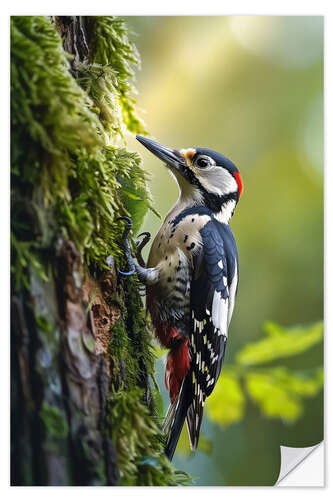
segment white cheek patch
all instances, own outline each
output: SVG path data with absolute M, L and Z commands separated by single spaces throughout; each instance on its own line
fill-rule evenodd
M 215 214 L 214 213 L 214 218 L 218 220 L 219 222 L 223 223 L 228 224 L 233 214 L 233 212 L 236 206 L 236 201 L 234 200 L 229 200 L 228 202 L 224 204 L 222 209 L 219 213 Z
M 232 174 L 222 167 L 217 166 L 210 169 L 197 172 L 198 177 L 201 184 L 206 191 L 219 195 L 223 195 L 228 193 L 237 191 L 238 187 L 237 183 L 235 179 Z

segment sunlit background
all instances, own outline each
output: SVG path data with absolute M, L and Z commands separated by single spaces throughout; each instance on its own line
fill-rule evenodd
M 319 17 L 237 17 L 129 17 L 125 19 L 135 34 L 133 38 L 141 55 L 142 67 L 137 80 L 137 102 L 149 133 L 158 141 L 174 148 L 207 147 L 223 153 L 237 165 L 243 177 L 244 193 L 231 223 L 238 244 L 240 263 L 240 282 L 237 302 L 231 325 L 226 363 L 232 364 L 237 353 L 244 345 L 262 338 L 262 326 L 267 321 L 273 321 L 285 327 L 316 322 L 323 318 L 323 19 Z M 204 447 L 193 456 L 181 445 L 173 463 L 195 477 L 197 485 L 246 484 L 274 484 L 279 472 L 279 445 L 283 443 L 289 446 L 311 446 L 322 439 L 322 403 L 319 395 L 305 401 L 302 416 L 293 423 L 276 418 L 265 418 L 258 407 L 247 400 L 245 418 L 227 425 L 213 422 L 205 415 L 202 431 Z M 151 174 L 150 188 L 156 208 L 164 216 L 178 197 L 178 188 L 162 164 L 131 137 L 128 145 L 143 156 L 145 169 Z M 284 366 L 315 367 L 321 363 L 322 349 L 318 346 L 312 350 L 289 360 Z M 150 212 L 142 227 L 155 235 L 161 222 Z M 158 366 L 160 386 L 167 406 L 168 398 L 163 382 L 163 368 L 161 361 Z

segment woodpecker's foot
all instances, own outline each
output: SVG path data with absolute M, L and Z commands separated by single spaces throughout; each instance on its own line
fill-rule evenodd
M 139 238 L 144 235 L 144 238 L 140 241 L 139 239 L 136 241 L 137 249 L 136 255 L 139 265 L 143 267 L 146 267 L 146 265 L 143 258 L 141 253 L 143 248 L 147 245 L 151 238 L 151 234 L 148 232 L 143 232 L 138 235 L 138 239 Z
M 128 240 L 128 235 L 132 227 L 132 222 L 130 218 L 126 216 L 118 217 L 117 221 L 122 220 L 126 222 L 125 228 L 122 235 L 122 241 L 124 249 L 125 256 L 129 265 L 130 269 L 129 271 L 122 271 L 118 269 L 118 273 L 123 276 L 129 276 L 134 274 L 136 270 L 136 267 L 133 258 L 131 254 L 130 248 Z
M 131 254 L 128 239 L 128 235 L 132 227 L 132 220 L 128 217 L 124 216 L 116 220 L 124 220 L 126 223 L 124 231 L 122 237 L 122 241 L 125 252 L 125 256 L 128 262 L 130 269 L 129 271 L 124 271 L 118 270 L 118 273 L 123 276 L 128 276 L 132 275 L 136 272 L 138 276 L 140 282 L 146 285 L 153 285 L 158 281 L 159 277 L 159 271 L 155 268 L 146 268 L 139 264 L 135 264 L 134 260 Z M 146 237 L 146 243 L 149 237 L 147 232 Z

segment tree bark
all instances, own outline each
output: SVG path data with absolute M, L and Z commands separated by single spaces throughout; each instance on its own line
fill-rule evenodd
M 112 440 L 104 430 L 106 402 L 112 378 L 107 350 L 112 326 L 120 314 L 119 306 L 107 302 L 107 298 L 117 289 L 117 276 L 114 268 L 107 272 L 99 272 L 99 280 L 88 274 L 84 278 L 79 254 L 73 242 L 61 238 L 55 244 L 52 278 L 46 283 L 29 267 L 29 290 L 15 291 L 12 285 L 11 316 L 12 336 L 11 359 L 11 485 L 118 485 L 117 460 Z M 88 47 L 81 18 L 77 16 L 54 18 L 56 27 L 62 38 L 65 50 L 74 56 L 72 60 L 72 70 L 75 74 L 75 65 L 88 56 Z M 35 192 L 31 198 L 36 198 Z
M 12 295 L 12 329 L 13 333 L 12 358 L 12 484 L 19 485 L 97 485 L 101 484 L 116 485 L 118 481 L 116 458 L 111 438 L 104 433 L 104 420 L 107 395 L 110 389 L 111 376 L 106 346 L 105 332 L 109 332 L 115 318 L 120 317 L 116 305 L 105 310 L 101 306 L 102 293 L 95 297 L 95 303 L 88 313 L 86 295 L 92 290 L 92 283 L 100 289 L 106 284 L 108 295 L 116 285 L 116 275 L 111 271 L 103 274 L 98 282 L 90 277 L 90 283 L 83 286 L 80 259 L 74 245 L 69 241 L 58 241 L 58 255 L 55 267 L 58 276 L 47 284 L 35 275 L 31 274 L 30 291 Z M 104 329 L 96 329 L 95 320 L 105 323 Z

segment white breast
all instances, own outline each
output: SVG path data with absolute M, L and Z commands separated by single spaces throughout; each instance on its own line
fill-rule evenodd
M 190 262 L 192 261 L 192 254 L 197 252 L 202 245 L 200 231 L 206 223 L 210 220 L 210 216 L 206 215 L 190 214 L 183 219 L 175 226 L 171 223 L 175 216 L 175 212 L 171 216 L 167 216 L 156 237 L 152 245 L 148 261 L 148 267 L 153 267 L 157 266 L 160 270 L 170 266 L 170 258 L 173 262 L 178 259 L 178 249 L 181 249 Z

